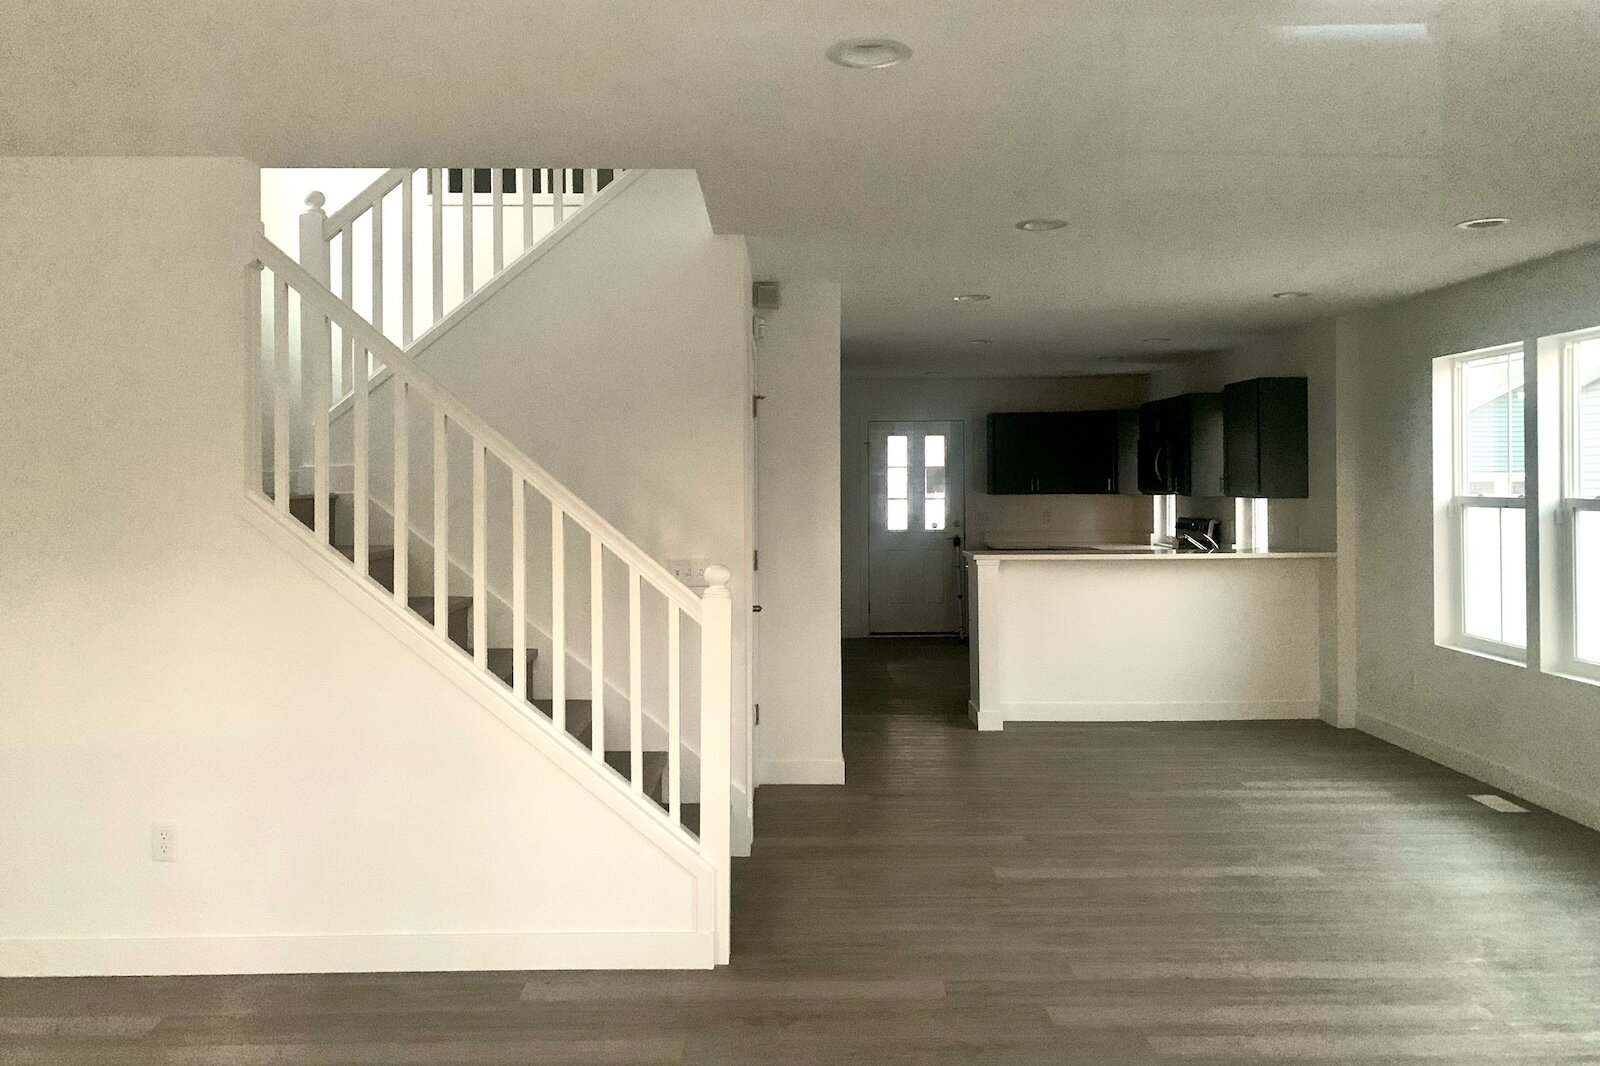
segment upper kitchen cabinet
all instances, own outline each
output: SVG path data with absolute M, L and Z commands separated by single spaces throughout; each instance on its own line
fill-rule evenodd
M 1117 412 L 1030 412 L 989 414 L 987 421 L 988 465 L 988 493 L 995 495 L 1026 494 L 1114 494 L 1117 486 Z
M 1281 499 L 1308 496 L 1308 436 L 1307 383 L 1305 377 L 1265 377 L 1229 384 L 1223 390 L 1224 440 L 1224 495 L 1237 497 Z
M 1144 494 L 1214 497 L 1223 495 L 1223 432 L 1222 398 L 1220 394 L 1193 393 L 1142 404 L 1139 413 L 1138 464 L 1138 488 Z

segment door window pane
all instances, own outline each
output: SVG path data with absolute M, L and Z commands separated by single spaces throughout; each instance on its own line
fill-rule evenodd
M 1467 361 L 1461 366 L 1461 399 L 1462 495 L 1474 496 L 1521 497 L 1524 493 L 1524 403 L 1523 358 L 1520 350 Z
M 1466 635 L 1518 647 L 1526 645 L 1525 548 L 1524 512 L 1519 508 L 1468 507 L 1462 510 L 1462 577 L 1463 607 L 1462 630 Z
M 888 498 L 903 500 L 908 496 L 908 470 L 902 467 L 898 468 L 890 467 L 887 472 L 888 478 Z
M 908 437 L 904 435 L 888 435 L 887 441 L 886 484 L 886 513 L 885 526 L 888 531 L 906 531 L 909 524 L 909 472 L 907 466 L 909 456 Z
M 946 525 L 946 505 L 947 471 L 945 464 L 945 439 L 943 435 L 930 434 L 924 438 L 924 529 L 928 531 L 942 531 Z

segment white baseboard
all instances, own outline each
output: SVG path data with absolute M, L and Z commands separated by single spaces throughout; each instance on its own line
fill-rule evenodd
M 1357 716 L 1355 727 L 1378 738 L 1481 781 L 1600 832 L 1600 803 L 1573 794 L 1551 783 L 1532 777 L 1492 760 L 1369 714 Z
M 765 760 L 758 761 L 758 783 L 763 784 L 828 784 L 835 785 L 845 783 L 845 768 L 843 759 L 841 755 L 835 758 L 813 759 Z
M 968 707 L 968 718 L 979 732 L 990 731 L 998 731 L 1003 728 L 1004 717 L 1001 712 L 993 710 L 980 710 L 975 703 L 969 700 Z
M 713 967 L 713 934 L 706 932 L 533 932 L 212 937 L 0 938 L 0 977 L 96 976 L 572 969 L 705 969 Z
M 1207 721 L 1317 719 L 1323 709 L 1318 700 L 1284 701 L 1144 702 L 1021 702 L 1004 704 L 999 712 L 981 711 L 979 717 L 994 714 L 1002 721 L 1105 722 L 1172 721 Z

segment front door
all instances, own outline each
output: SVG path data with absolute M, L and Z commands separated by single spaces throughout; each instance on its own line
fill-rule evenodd
M 952 421 L 870 422 L 871 506 L 868 565 L 868 629 L 874 634 L 958 632 L 962 623 L 959 591 L 963 472 L 962 423 Z

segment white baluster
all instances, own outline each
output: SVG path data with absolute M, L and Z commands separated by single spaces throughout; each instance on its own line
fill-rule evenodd
M 353 243 L 353 221 L 338 233 L 341 245 L 341 281 L 342 287 L 339 295 L 350 307 L 355 308 L 353 289 L 354 270 Z
M 435 407 L 433 412 L 434 510 L 433 528 L 434 550 L 434 628 L 441 634 L 448 635 L 448 621 L 447 617 L 449 578 L 448 539 L 449 529 L 448 492 L 448 446 L 446 416 L 441 408 Z
M 566 660 L 565 556 L 564 538 L 565 530 L 565 516 L 560 507 L 551 500 L 551 561 L 552 583 L 551 617 L 552 651 L 552 720 L 558 730 L 565 731 L 566 713 Z
M 463 167 L 462 171 L 463 177 L 463 269 L 461 298 L 463 302 L 469 298 L 475 290 L 474 275 L 474 198 L 475 172 L 473 168 Z
M 409 172 L 401 186 L 401 239 L 402 253 L 401 270 L 402 292 L 402 346 L 409 346 L 413 339 L 414 329 L 413 217 L 414 213 L 414 186 L 416 171 Z
M 496 167 L 490 170 L 491 177 L 492 219 L 492 254 L 493 270 L 497 275 L 504 266 L 504 228 L 503 221 L 504 207 L 503 184 L 503 169 Z
M 358 575 L 369 574 L 369 447 L 370 443 L 368 406 L 370 374 L 358 373 L 353 383 L 354 484 L 353 489 L 354 541 L 353 564 Z M 355 364 L 363 369 L 367 366 L 369 355 L 364 345 L 356 344 L 354 350 Z
M 409 597 L 409 407 L 408 399 L 409 384 L 397 377 L 393 377 L 391 388 L 393 411 L 394 458 L 393 585 L 394 598 L 401 607 L 406 607 Z
M 342 299 L 354 310 L 355 306 L 353 291 L 354 270 L 353 265 L 353 243 L 354 229 L 353 222 L 340 232 L 341 246 Z M 347 341 L 341 345 L 341 355 L 337 395 L 341 398 L 349 393 L 355 380 L 352 345 Z M 341 333 L 345 332 L 341 327 Z
M 533 192 L 534 176 L 538 171 L 532 167 L 519 172 L 522 185 L 523 234 L 524 238 L 523 251 L 525 252 L 532 247 L 534 240 L 533 211 Z
M 274 502 L 279 513 L 288 514 L 290 501 L 290 390 L 292 386 L 289 346 L 288 285 L 281 277 L 274 277 L 274 311 L 273 332 L 275 377 L 274 388 Z
M 644 786 L 643 755 L 642 671 L 641 585 L 639 572 L 630 566 L 628 591 L 629 599 L 629 689 L 631 780 L 635 791 L 642 791 Z
M 565 211 L 564 197 L 566 185 L 566 177 L 567 171 L 563 169 L 551 169 L 549 173 L 551 185 L 553 220 L 554 226 L 559 226 L 563 220 Z
M 513 690 L 519 699 L 526 699 L 528 695 L 527 660 L 526 573 L 526 500 L 525 487 L 522 476 L 512 469 L 511 474 L 512 500 L 513 606 Z
M 731 574 L 726 567 L 715 565 L 706 568 L 707 587 L 702 598 L 701 648 L 700 839 L 701 854 L 717 869 L 717 961 L 727 962 L 729 954 L 728 934 L 729 922 L 731 734 L 732 710 L 732 600 L 728 585 Z
M 263 368 L 263 337 L 262 290 L 265 274 L 263 264 L 257 259 L 249 265 L 245 275 L 245 293 L 247 313 L 246 331 L 247 373 L 247 421 L 245 465 L 248 490 L 253 494 L 264 491 L 264 444 L 261 411 Z
M 473 439 L 473 606 L 473 652 L 476 665 L 487 670 L 488 639 L 487 603 L 487 521 L 486 452 L 482 441 Z
M 303 355 L 310 352 L 309 363 L 312 382 L 314 493 L 314 529 L 319 543 L 331 542 L 329 493 L 330 429 L 330 409 L 332 404 L 331 363 L 332 321 L 302 302 Z M 308 361 L 303 357 L 302 366 Z
M 585 169 L 584 174 L 584 196 L 583 203 L 586 205 L 592 201 L 598 192 L 598 169 Z
M 432 219 L 432 243 L 431 247 L 433 263 L 432 279 L 433 297 L 433 320 L 435 324 L 443 318 L 444 308 L 443 204 L 446 187 L 444 169 L 432 168 L 429 173 L 432 191 L 431 215 Z
M 604 599 L 603 576 L 603 547 L 597 535 L 591 532 L 590 539 L 591 686 L 592 722 L 591 731 L 592 749 L 598 759 L 603 760 L 605 751 L 605 712 L 604 636 L 603 611 Z
M 372 267 L 372 296 L 371 300 L 372 314 L 371 321 L 380 334 L 385 334 L 383 307 L 384 288 L 383 253 L 384 222 L 383 199 L 380 197 L 374 200 L 371 211 L 372 238 L 371 243 Z M 363 361 L 361 370 L 367 370 L 367 364 Z
M 667 742 L 668 764 L 668 790 L 669 812 L 674 825 L 681 825 L 681 609 L 669 599 L 667 603 L 668 619 L 668 735 Z

